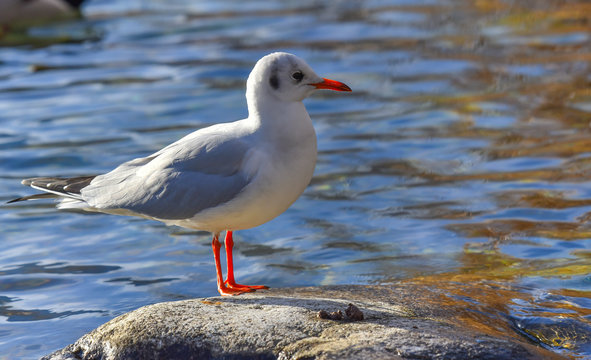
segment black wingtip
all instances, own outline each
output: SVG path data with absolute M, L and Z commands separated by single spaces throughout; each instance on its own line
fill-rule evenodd
M 51 198 L 57 198 L 58 196 L 52 193 L 44 193 L 40 194 L 36 194 L 28 196 L 18 198 L 10 200 L 11 201 L 6 202 L 6 204 L 10 204 L 12 203 L 30 200 L 42 199 Z

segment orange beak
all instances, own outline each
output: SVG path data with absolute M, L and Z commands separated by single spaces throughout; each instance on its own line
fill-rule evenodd
M 318 83 L 310 84 L 318 89 L 326 89 L 338 91 L 348 91 L 348 92 L 352 91 L 350 87 L 345 84 L 338 81 L 323 78 L 323 81 Z

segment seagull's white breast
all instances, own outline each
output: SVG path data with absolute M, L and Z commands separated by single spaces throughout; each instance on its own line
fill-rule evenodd
M 238 196 L 224 204 L 202 211 L 190 219 L 174 221 L 173 223 L 180 226 L 216 232 L 224 230 L 238 230 L 255 227 L 267 222 L 284 212 L 303 192 L 312 178 L 316 162 L 317 152 L 316 135 L 311 121 L 302 104 L 301 110 L 291 112 L 293 119 L 285 119 L 268 128 L 263 125 L 254 135 L 251 148 L 241 170 L 252 177 L 252 181 Z

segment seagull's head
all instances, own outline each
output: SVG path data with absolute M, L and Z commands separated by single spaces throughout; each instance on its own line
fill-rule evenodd
M 247 83 L 247 98 L 251 93 L 254 96 L 271 96 L 283 101 L 301 101 L 317 89 L 327 89 L 339 91 L 352 91 L 345 83 L 319 77 L 304 60 L 292 54 L 281 52 L 277 52 L 268 55 L 260 59 L 255 66 L 249 76 Z

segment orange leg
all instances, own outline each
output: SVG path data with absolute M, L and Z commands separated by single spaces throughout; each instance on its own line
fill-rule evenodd
M 227 263 L 227 279 L 224 283 L 228 289 L 237 290 L 243 292 L 250 292 L 254 291 L 258 289 L 268 289 L 268 287 L 260 285 L 243 285 L 235 283 L 233 264 L 233 257 L 232 252 L 234 243 L 233 240 L 232 231 L 227 231 L 225 239 L 225 247 Z
M 216 269 L 217 281 L 218 292 L 223 296 L 230 295 L 236 295 L 245 291 L 238 291 L 240 290 L 229 289 L 224 283 L 221 266 L 220 251 L 221 245 L 219 241 L 219 233 L 215 233 L 213 237 L 212 244 L 212 248 L 213 250 Z

